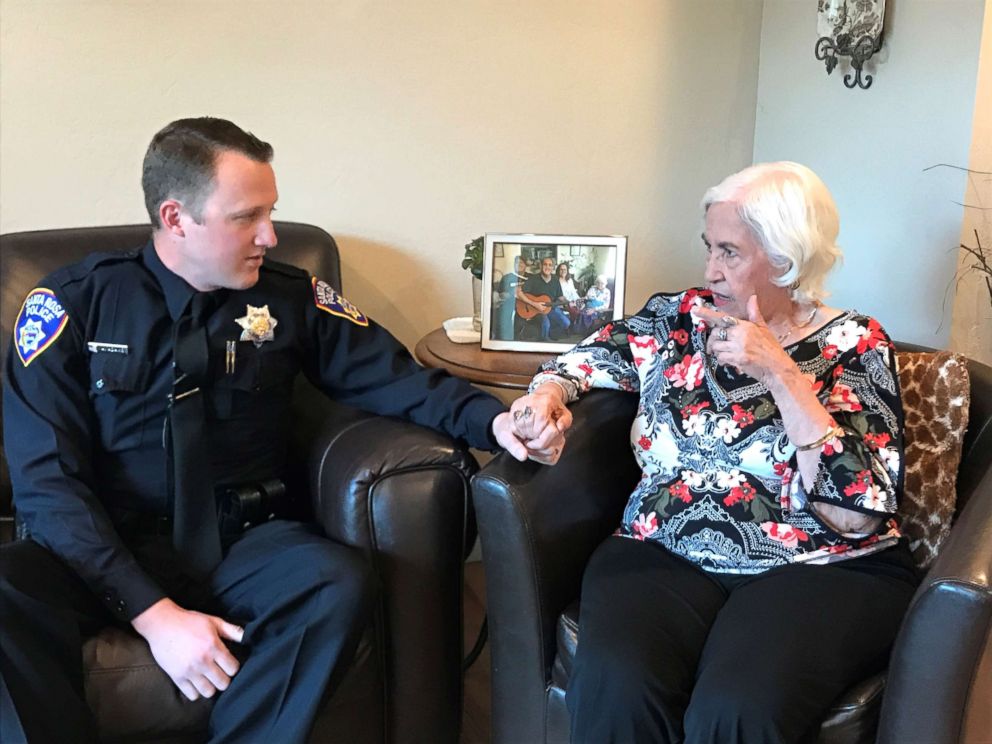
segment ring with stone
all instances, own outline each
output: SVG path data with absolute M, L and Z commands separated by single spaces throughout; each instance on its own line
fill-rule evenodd
M 722 342 L 727 341 L 728 335 L 726 328 L 718 328 L 717 335 L 718 339 Z
M 721 322 L 724 327 L 730 327 L 734 326 L 738 324 L 738 319 L 735 317 L 730 315 L 726 315 L 721 318 Z

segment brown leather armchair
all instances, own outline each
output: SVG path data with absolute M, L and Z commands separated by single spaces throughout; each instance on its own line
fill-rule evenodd
M 627 497 L 640 476 L 627 440 L 637 404 L 636 396 L 610 391 L 593 391 L 571 407 L 576 423 L 559 465 L 550 468 L 500 455 L 472 480 L 486 577 L 492 666 L 492 723 L 494 744 L 525 742 L 568 742 L 570 725 L 564 698 L 578 637 L 578 599 L 584 567 L 596 546 L 618 526 Z M 916 593 L 895 644 L 887 673 L 865 680 L 838 699 L 820 727 L 819 744 L 876 742 L 883 744 L 974 742 L 992 742 L 992 367 L 972 361 L 968 365 L 971 387 L 970 420 L 958 474 L 957 514 L 952 531 Z M 900 344 L 900 350 L 928 351 L 922 347 Z
M 365 551 L 382 587 L 379 608 L 352 665 L 335 695 L 325 703 L 312 735 L 312 741 L 348 743 L 457 742 L 461 716 L 462 560 L 475 533 L 467 482 L 478 466 L 466 449 L 429 429 L 335 405 L 301 379 L 293 399 L 298 444 L 290 449 L 300 455 L 288 474 L 292 491 L 311 495 L 301 507 L 334 539 Z M 109 627 L 84 645 L 85 690 L 105 741 L 194 741 L 202 737 L 211 701 L 187 702 L 154 662 L 143 639 L 125 627 Z M 16 233 L 0 237 L 0 354 L 6 354 L 13 323 L 24 297 L 42 276 L 93 251 L 124 250 L 142 245 L 151 234 L 148 226 L 136 225 Z M 341 287 L 338 250 L 332 237 L 315 226 L 277 222 L 277 259 L 306 269 L 336 287 Z M 0 455 L 0 539 L 11 539 L 13 528 L 10 481 L 5 459 Z

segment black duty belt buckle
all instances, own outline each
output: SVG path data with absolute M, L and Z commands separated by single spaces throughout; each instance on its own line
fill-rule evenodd
M 251 528 L 271 520 L 285 512 L 286 500 L 286 488 L 283 482 L 275 478 L 259 482 L 231 486 L 221 487 L 218 494 L 218 516 L 222 535 L 238 534 Z

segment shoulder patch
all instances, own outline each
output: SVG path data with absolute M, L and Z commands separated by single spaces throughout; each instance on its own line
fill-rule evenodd
M 40 287 L 32 290 L 25 300 L 14 324 L 14 344 L 20 359 L 25 367 L 29 364 L 55 342 L 68 323 L 68 315 L 52 290 Z
M 312 276 L 311 283 L 313 288 L 315 305 L 320 309 L 330 314 L 344 318 L 360 326 L 368 326 L 368 320 L 366 316 L 347 300 L 339 294 L 327 283 Z

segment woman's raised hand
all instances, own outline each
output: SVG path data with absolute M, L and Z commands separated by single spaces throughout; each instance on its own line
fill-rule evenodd
M 748 319 L 742 320 L 707 306 L 695 308 L 693 313 L 707 324 L 711 330 L 707 343 L 707 352 L 715 357 L 719 364 L 732 367 L 768 385 L 771 376 L 778 375 L 794 364 L 767 325 L 760 311 L 756 295 L 751 295 L 747 303 Z

